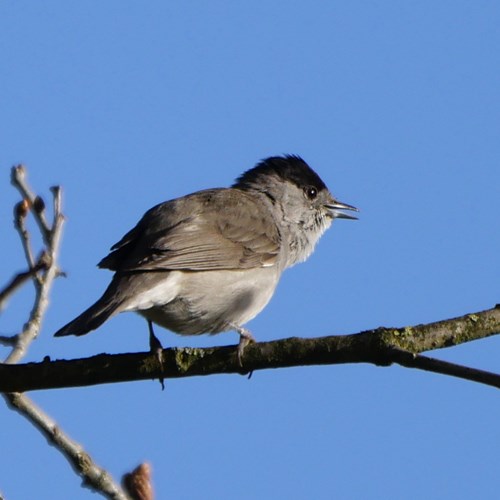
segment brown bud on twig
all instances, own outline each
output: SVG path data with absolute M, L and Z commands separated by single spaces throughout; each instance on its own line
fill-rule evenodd
M 17 203 L 14 208 L 14 215 L 16 226 L 18 226 L 19 227 L 21 220 L 25 218 L 27 215 L 29 211 L 29 202 L 27 199 L 23 199 L 23 200 Z
M 16 218 L 23 218 L 27 216 L 29 209 L 29 201 L 26 199 L 21 200 L 23 201 L 18 202 L 15 206 L 15 212 Z
M 45 203 L 41 197 L 37 195 L 34 201 L 33 206 L 34 210 L 38 213 L 42 213 L 45 208 Z
M 144 463 L 138 466 L 130 473 L 123 475 L 122 483 L 126 491 L 133 500 L 152 500 L 154 499 L 151 481 L 151 465 Z

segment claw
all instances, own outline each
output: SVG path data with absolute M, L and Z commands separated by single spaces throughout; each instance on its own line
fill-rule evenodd
M 238 361 L 240 366 L 243 367 L 242 359 L 244 352 L 245 348 L 250 344 L 256 342 L 250 331 L 238 325 L 232 324 L 231 323 L 231 327 L 240 335 L 240 338 L 237 350 Z

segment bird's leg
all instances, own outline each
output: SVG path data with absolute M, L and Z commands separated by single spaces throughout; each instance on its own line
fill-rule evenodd
M 155 354 L 160 366 L 163 372 L 163 362 L 162 351 L 163 347 L 159 339 L 155 336 L 152 322 L 149 320 L 147 320 L 149 333 L 149 341 L 150 349 L 151 353 Z M 164 381 L 163 376 L 159 378 L 163 391 L 164 387 Z
M 256 342 L 250 331 L 240 326 L 235 324 L 230 325 L 240 336 L 240 338 L 237 350 L 238 360 L 241 367 L 243 367 L 242 360 L 244 350 L 249 343 L 254 343 Z
M 153 352 L 160 352 L 163 348 L 162 344 L 161 343 L 154 333 L 153 324 L 150 320 L 147 320 L 149 333 L 149 339 L 150 351 Z

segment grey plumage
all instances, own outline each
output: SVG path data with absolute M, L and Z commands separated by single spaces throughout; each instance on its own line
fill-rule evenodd
M 234 329 L 248 340 L 249 334 L 241 327 L 260 312 L 271 298 L 283 270 L 308 257 L 322 234 L 336 217 L 355 218 L 338 210 L 357 210 L 351 206 L 337 202 L 331 195 L 322 180 L 302 159 L 296 156 L 270 157 L 240 176 L 232 187 L 204 190 L 160 204 L 147 211 L 137 225 L 112 247 L 111 253 L 100 261 L 99 267 L 115 271 L 113 279 L 101 298 L 92 306 L 57 332 L 56 336 L 87 334 L 118 312 L 135 311 L 151 321 L 180 334 L 214 333 Z

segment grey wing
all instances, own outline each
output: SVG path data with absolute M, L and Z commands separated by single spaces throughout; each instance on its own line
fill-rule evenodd
M 137 225 L 116 244 L 112 248 L 112 252 L 100 262 L 99 266 L 114 270 L 131 271 L 189 270 L 241 269 L 272 266 L 276 263 L 280 246 L 280 235 L 275 223 L 270 221 L 267 209 L 250 197 L 243 191 L 231 189 L 218 189 L 200 192 L 161 204 L 148 211 Z

